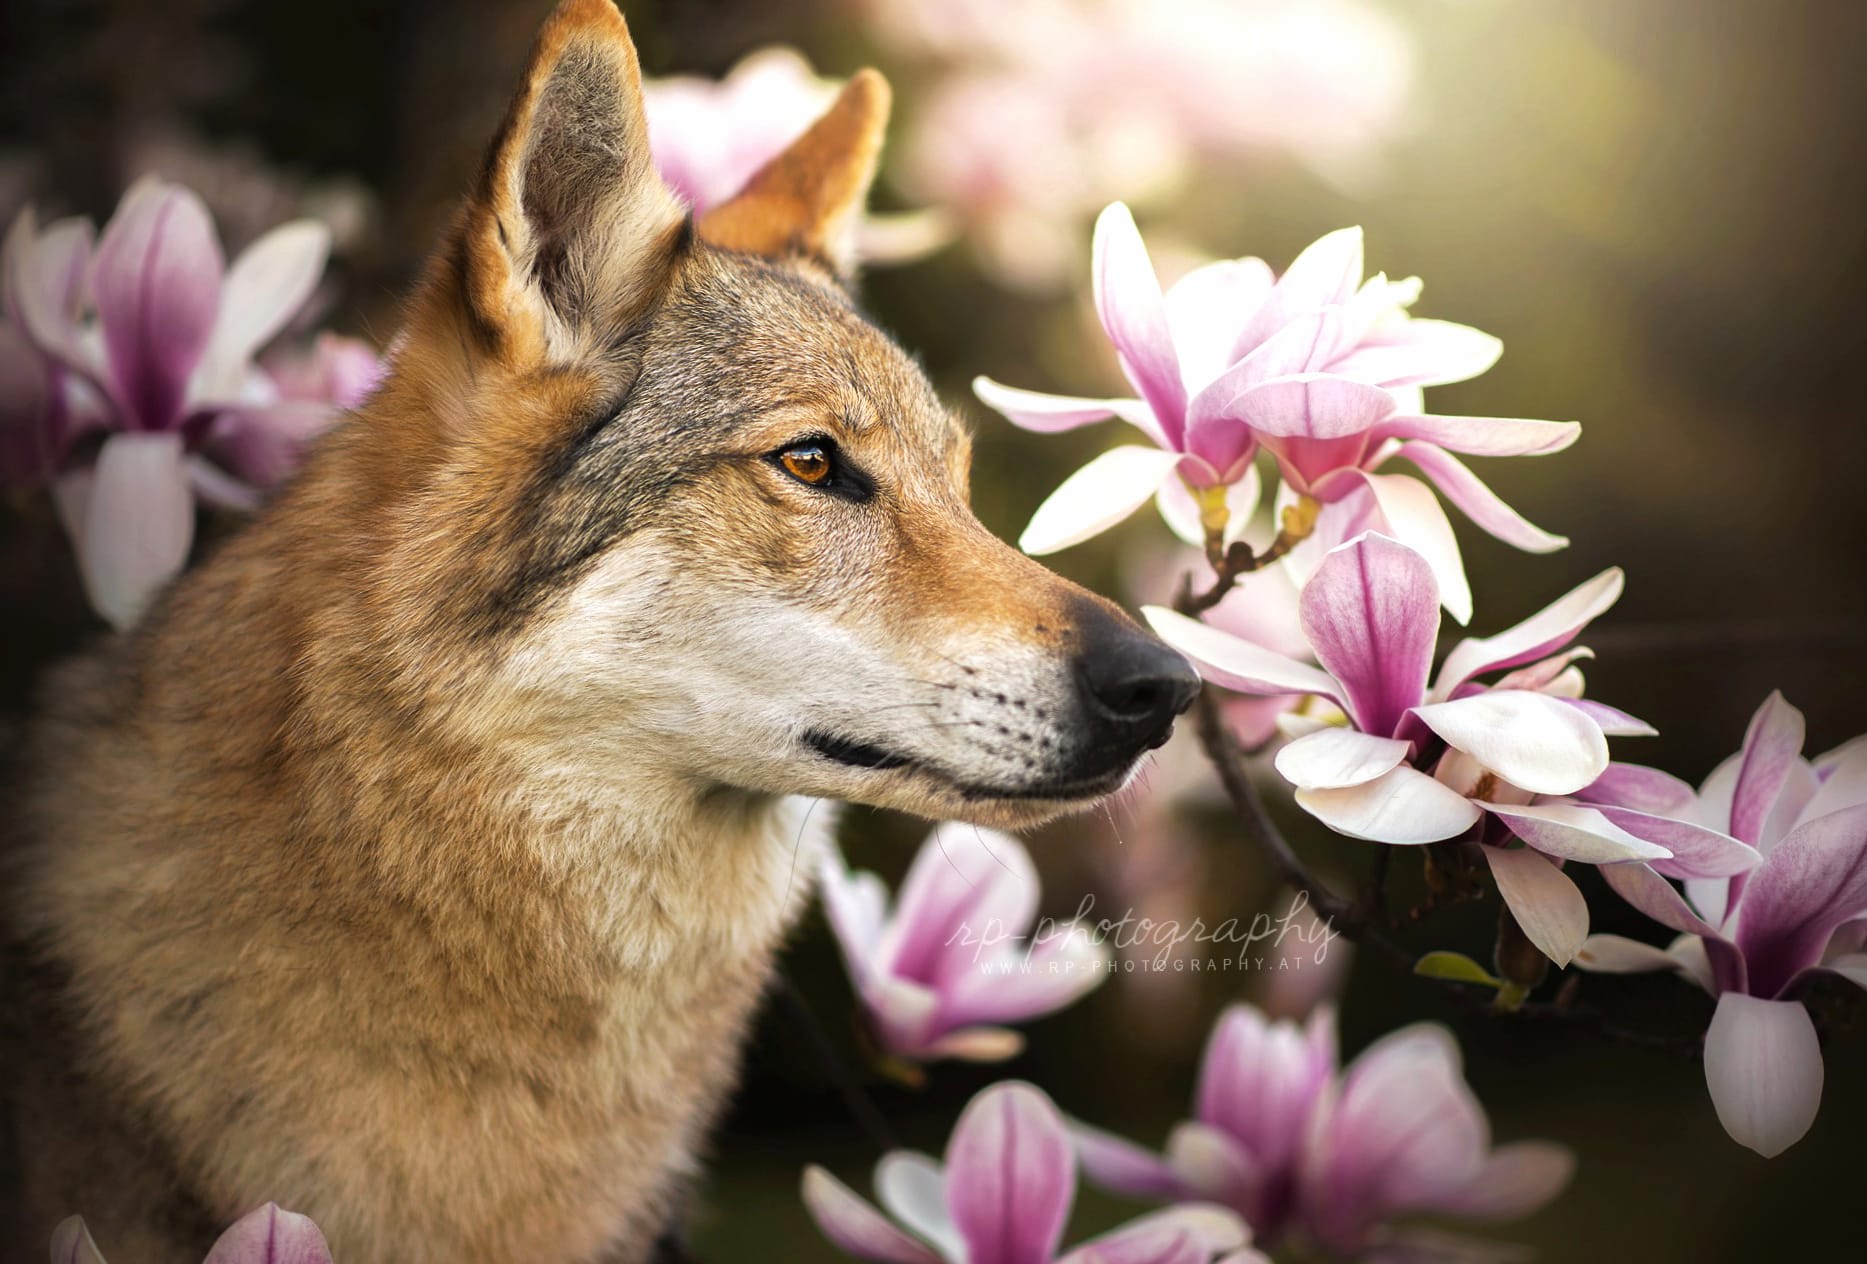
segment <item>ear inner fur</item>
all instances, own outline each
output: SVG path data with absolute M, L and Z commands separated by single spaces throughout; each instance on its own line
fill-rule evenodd
M 653 166 L 648 145 L 639 66 L 626 24 L 611 0 L 564 0 L 543 28 L 530 56 L 525 77 L 487 158 L 466 218 L 463 258 L 467 296 L 482 326 L 493 333 L 500 354 L 516 364 L 567 360 L 625 326 L 659 284 L 685 217 Z
M 849 271 L 847 239 L 863 208 L 875 171 L 890 109 L 890 90 L 883 76 L 867 68 L 851 78 L 829 110 L 802 136 L 764 167 L 736 197 L 703 215 L 699 227 L 703 239 L 725 248 L 773 257 L 804 256 L 823 262 L 842 275 Z

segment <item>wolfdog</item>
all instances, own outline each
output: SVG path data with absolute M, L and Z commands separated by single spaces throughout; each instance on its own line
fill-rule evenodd
M 743 1034 L 806 891 L 831 799 L 1016 829 L 1117 791 L 1191 701 L 1199 682 L 1186 663 L 1110 606 L 990 536 L 967 507 L 969 438 L 912 361 L 859 313 L 847 287 L 846 244 L 875 167 L 889 100 L 880 76 L 858 72 L 825 115 L 731 201 L 693 220 L 657 177 L 646 142 L 637 55 L 612 0 L 566 0 L 547 22 L 475 187 L 411 297 L 386 384 L 315 447 L 303 471 L 244 529 L 162 594 L 132 633 L 59 671 L 28 749 L 21 829 L 6 890 L 20 977 L 11 1127 L 24 1187 L 8 1251 L 37 1260 L 58 1218 L 84 1213 L 107 1256 L 136 1264 L 195 1264 L 218 1227 L 269 1199 L 316 1219 L 344 1264 L 646 1260 L 694 1174 L 696 1150 L 734 1079 Z

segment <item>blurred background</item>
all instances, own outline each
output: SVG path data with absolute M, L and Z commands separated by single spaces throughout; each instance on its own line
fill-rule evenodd
M 1416 313 L 1473 324 L 1504 339 L 1504 360 L 1480 380 L 1434 390 L 1433 411 L 1581 420 L 1582 442 L 1548 460 L 1479 463 L 1491 486 L 1536 523 L 1573 537 L 1567 552 L 1530 559 L 1459 522 L 1482 632 L 1502 628 L 1610 564 L 1627 569 L 1627 596 L 1590 634 L 1590 693 L 1652 721 L 1663 734 L 1624 754 L 1697 780 L 1738 744 L 1750 713 L 1773 686 L 1808 713 L 1811 752 L 1867 730 L 1867 441 L 1859 381 L 1866 345 L 1867 6 L 1842 0 L 701 0 L 623 3 L 649 76 L 722 76 L 750 51 L 787 44 L 831 79 L 874 63 L 895 83 L 897 111 L 877 207 L 916 215 L 884 221 L 868 275 L 863 300 L 976 422 L 975 506 L 1007 538 L 1066 474 L 1116 439 L 1115 424 L 1051 438 L 1021 433 L 970 400 L 972 375 L 1082 396 L 1125 393 L 1086 305 L 1088 224 L 1107 200 L 1129 200 L 1165 275 L 1212 257 L 1258 254 L 1281 270 L 1304 244 L 1345 223 L 1366 226 L 1370 269 L 1426 278 Z M 203 192 L 231 249 L 296 213 L 330 221 L 338 252 L 315 318 L 382 347 L 395 332 L 398 302 L 491 136 L 547 0 L 68 0 L 14 1 L 0 57 L 0 220 L 24 205 L 104 219 L 132 176 L 153 169 Z M 1453 1023 L 1499 1139 L 1551 1137 L 1579 1150 L 1575 1186 L 1540 1217 L 1496 1231 L 1555 1260 L 1858 1260 L 1860 1135 L 1867 1122 L 1867 1034 L 1837 1005 L 1822 1115 L 1806 1141 L 1766 1163 L 1718 1128 L 1697 1065 L 1560 1031 L 1471 1016 L 1382 960 L 1363 958 L 1339 981 L 1345 1052 L 1415 1018 Z M 1240 996 L 1295 1010 L 1307 1001 L 1288 975 L 1134 964 L 1074 1008 L 1030 1027 L 1028 1051 L 1003 1068 L 940 1064 L 918 1091 L 865 1072 L 847 983 L 819 916 L 811 914 L 784 964 L 799 1001 L 768 1008 L 693 1209 L 692 1248 L 702 1260 L 831 1259 L 796 1198 L 800 1168 L 821 1161 L 865 1190 L 878 1139 L 853 1117 L 819 1046 L 827 1039 L 905 1143 L 936 1150 L 969 1095 L 1003 1074 L 1036 1080 L 1068 1111 L 1154 1145 L 1187 1110 L 1202 1040 L 1219 1008 Z M 1288 900 L 1213 800 L 1195 753 L 1175 743 L 1153 780 L 1159 794 L 1034 837 L 1049 912 L 1067 916 L 1091 892 L 1101 907 L 1215 921 L 1282 911 Z M 98 635 L 45 497 L 13 495 L 0 510 L 0 705 L 16 720 L 43 665 Z M 1170 536 L 1152 513 L 1052 560 L 1063 573 L 1128 602 L 1172 583 Z M 1705 1023 L 1711 1003 L 1672 979 L 1586 979 L 1581 994 L 1631 1026 L 1685 1030 Z M 897 879 L 925 830 L 918 823 L 851 811 L 842 835 L 852 862 Z M 1485 904 L 1438 912 L 1411 938 L 1487 958 L 1495 909 Z M 1305 852 L 1348 884 L 1367 871 L 1369 851 L 1286 821 Z M 1651 936 L 1598 884 L 1587 887 L 1598 929 Z M 1132 1214 L 1132 1204 L 1086 1194 L 1071 1239 Z M 1419 877 L 1398 857 L 1397 903 L 1419 899 Z

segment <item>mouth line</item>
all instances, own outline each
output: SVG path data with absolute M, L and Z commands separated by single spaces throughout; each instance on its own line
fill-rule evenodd
M 866 770 L 883 771 L 922 766 L 916 760 L 881 747 L 812 729 L 803 734 L 803 741 L 817 753 L 834 762 Z
M 1126 779 L 1127 769 L 1115 769 L 1091 778 L 1019 787 L 967 783 L 926 762 L 879 746 L 815 729 L 804 732 L 802 741 L 822 757 L 846 766 L 869 771 L 907 771 L 923 774 L 944 783 L 968 801 L 1071 801 L 1099 798 L 1118 790 Z

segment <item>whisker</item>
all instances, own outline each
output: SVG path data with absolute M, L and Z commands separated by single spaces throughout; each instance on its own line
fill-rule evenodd
M 815 810 L 824 800 L 813 799 L 800 824 L 794 843 L 787 880 L 787 885 L 783 904 L 787 907 L 794 886 L 798 855 L 801 848 L 801 839 Z

